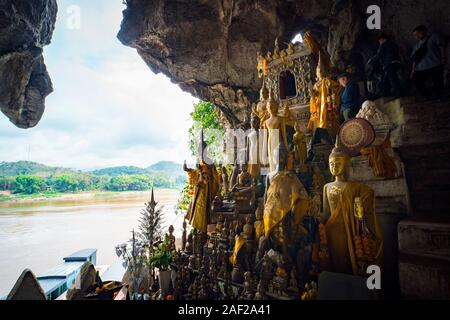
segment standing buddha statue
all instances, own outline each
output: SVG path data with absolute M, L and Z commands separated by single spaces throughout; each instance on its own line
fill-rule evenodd
M 210 222 L 211 214 L 211 206 L 219 190 L 220 178 L 217 169 L 211 160 L 206 158 L 207 145 L 203 140 L 198 153 L 201 155 L 200 162 L 196 171 L 197 175 L 194 179 L 195 183 L 193 195 L 189 208 L 187 212 L 186 218 L 194 228 L 205 234 L 207 230 L 207 226 Z M 184 169 L 189 175 L 192 170 L 187 168 L 185 163 Z
M 294 129 L 295 127 L 295 133 L 293 137 L 294 151 L 294 157 L 298 164 L 300 169 L 300 172 L 306 172 L 307 168 L 305 162 L 307 158 L 307 149 L 306 138 L 303 132 L 302 132 L 298 123 L 296 123 Z
M 264 124 L 264 123 L 269 117 L 268 111 L 267 108 L 267 104 L 269 96 L 269 92 L 266 85 L 264 80 L 262 87 L 260 91 L 260 99 L 256 106 L 256 109 L 252 112 L 254 116 L 257 116 L 259 120 L 259 127 L 257 128 L 263 128 Z
M 287 151 L 288 149 L 288 145 L 286 129 L 286 118 L 278 114 L 279 110 L 279 104 L 271 92 L 269 100 L 267 104 L 269 108 L 270 117 L 264 122 L 264 151 L 267 155 L 269 162 L 270 171 L 273 172 L 276 168 L 277 159 L 276 158 L 276 150 L 282 143 Z
M 317 81 L 313 88 L 310 106 L 310 112 L 311 116 L 308 125 L 308 129 L 313 130 L 317 128 L 327 129 L 331 136 L 336 136 L 339 126 L 339 104 L 341 88 L 340 85 L 329 76 L 330 71 L 325 69 L 325 65 L 323 62 L 324 58 L 322 53 L 320 51 L 318 65 L 316 71 Z
M 252 113 L 251 122 L 251 129 L 249 134 L 247 135 L 246 142 L 248 165 L 248 170 L 253 179 L 256 179 L 260 177 L 261 173 L 260 145 L 259 144 L 260 140 L 259 133 L 260 120 L 258 116 Z
M 382 236 L 375 211 L 375 206 L 374 191 L 366 185 L 360 183 L 347 181 L 346 176 L 351 158 L 339 147 L 339 138 L 336 145 L 329 158 L 329 166 L 331 174 L 335 177 L 335 181 L 325 185 L 323 193 L 322 236 L 321 242 L 326 244 L 329 255 L 329 265 L 330 271 L 355 275 L 359 275 L 358 259 L 356 251 L 355 240 L 359 233 L 359 227 L 358 216 L 355 217 L 355 200 L 358 204 L 359 212 L 363 212 L 364 225 L 370 232 L 373 245 L 371 249 L 371 261 L 375 264 L 381 266 L 383 257 L 383 243 Z

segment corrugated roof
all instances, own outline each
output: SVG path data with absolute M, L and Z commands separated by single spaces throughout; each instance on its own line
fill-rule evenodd
M 97 250 L 95 249 L 83 249 L 63 258 L 63 260 L 68 261 L 81 260 L 85 261 L 88 257 L 97 252 Z
M 48 270 L 43 274 L 42 274 L 36 278 L 39 280 L 48 277 L 62 276 L 65 277 L 80 269 L 84 262 L 80 261 L 74 261 L 72 262 L 67 262 L 54 267 Z
M 66 282 L 65 278 L 49 278 L 47 279 L 38 279 L 39 283 L 46 294 L 48 294 L 57 288 L 61 286 Z

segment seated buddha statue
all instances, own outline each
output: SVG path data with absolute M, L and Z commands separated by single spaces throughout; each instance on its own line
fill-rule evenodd
M 248 172 L 248 168 L 247 164 L 242 164 L 240 173 L 238 177 L 238 182 L 232 187 L 231 193 L 235 201 L 235 208 L 236 212 L 244 212 L 253 211 L 256 203 L 255 188 L 252 177 Z
M 323 193 L 323 206 L 322 221 L 324 230 L 321 241 L 326 244 L 329 257 L 329 271 L 356 275 L 360 275 L 359 258 L 357 239 L 360 230 L 358 220 L 364 220 L 365 226 L 370 232 L 372 241 L 371 258 L 372 263 L 381 266 L 383 257 L 383 243 L 381 231 L 375 211 L 374 191 L 369 187 L 361 183 L 347 181 L 346 176 L 351 158 L 340 148 L 338 137 L 336 145 L 329 157 L 329 167 L 331 174 L 335 177 L 335 181 L 325 185 Z M 363 212 L 361 219 L 355 213 L 355 207 L 360 207 L 359 212 Z

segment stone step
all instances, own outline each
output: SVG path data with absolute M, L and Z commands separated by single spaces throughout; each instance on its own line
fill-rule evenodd
M 406 219 L 400 222 L 398 226 L 399 250 L 402 253 L 435 258 L 444 260 L 450 262 L 450 217 L 425 217 L 423 218 L 418 218 Z
M 414 255 L 400 254 L 399 261 L 399 274 L 401 294 L 404 299 L 422 299 L 445 300 L 450 300 L 450 262 L 440 259 L 433 258 Z

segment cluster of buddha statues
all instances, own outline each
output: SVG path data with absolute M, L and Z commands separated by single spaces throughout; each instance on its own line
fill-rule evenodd
M 192 199 L 186 216 L 181 249 L 177 251 L 174 266 L 176 277 L 173 286 L 175 299 L 240 299 L 245 300 L 290 299 L 312 300 L 318 297 L 318 277 L 321 272 L 327 271 L 365 277 L 369 265 L 382 266 L 383 252 L 383 241 L 375 209 L 375 193 L 370 187 L 347 179 L 351 162 L 350 157 L 340 143 L 339 135 L 338 94 L 339 86 L 328 76 L 330 66 L 324 52 L 306 35 L 311 47 L 316 46 L 319 63 L 317 70 L 318 81 L 313 90 L 311 106 L 312 112 L 308 128 L 314 131 L 324 129 L 330 137 L 337 137 L 330 146 L 325 163 L 313 151 L 313 138 L 292 115 L 288 105 L 277 99 L 264 79 L 259 101 L 252 110 L 244 145 L 244 156 L 238 157 L 235 150 L 229 154 L 235 163 L 215 165 L 210 161 L 204 161 L 206 145 L 202 141 L 200 162 L 195 169 L 184 168 L 189 177 L 189 192 Z M 191 225 L 191 232 L 187 231 L 186 221 Z
M 382 265 L 383 246 L 380 228 L 376 218 L 374 192 L 366 185 L 346 180 L 351 159 L 339 145 L 339 139 L 329 158 L 329 170 L 335 181 L 327 183 L 317 164 L 305 163 L 312 182 L 306 188 L 302 180 L 302 173 L 292 169 L 290 153 L 282 144 L 276 149 L 277 167 L 265 177 L 265 191 L 262 197 L 257 197 L 255 191 L 256 181 L 248 171 L 247 164 L 232 168 L 230 175 L 224 165 L 213 174 L 204 169 L 198 179 L 218 180 L 216 199 L 234 201 L 234 211 L 215 212 L 215 201 L 210 202 L 209 212 L 202 204 L 202 212 L 192 206 L 199 205 L 199 201 L 207 201 L 210 197 L 201 196 L 201 192 L 209 193 L 212 187 L 206 183 L 194 185 L 193 199 L 188 216 L 193 228 L 188 234 L 185 220 L 182 241 L 182 250 L 177 251 L 174 266 L 178 278 L 173 285 L 175 299 L 240 299 L 244 300 L 285 299 L 299 299 L 308 300 L 317 298 L 317 277 L 320 272 L 327 271 L 364 276 L 368 265 Z M 202 221 L 213 221 L 206 230 L 195 227 L 195 215 L 207 213 L 216 217 L 196 218 Z M 203 186 L 205 191 L 197 190 Z M 236 206 L 243 206 L 239 211 Z

